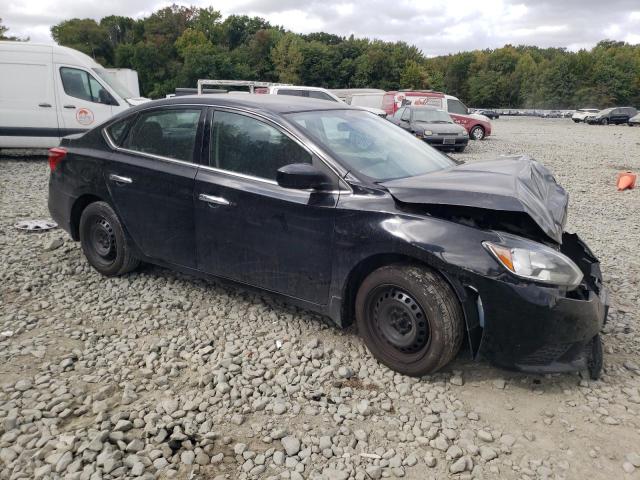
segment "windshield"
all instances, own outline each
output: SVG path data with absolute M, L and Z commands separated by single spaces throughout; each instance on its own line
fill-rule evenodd
M 445 111 L 425 108 L 423 109 L 413 109 L 413 121 L 417 122 L 438 123 L 453 123 L 451 118 Z
M 332 110 L 328 111 L 316 111 L 288 114 L 287 117 L 304 131 L 337 160 L 351 170 L 366 176 L 376 181 L 382 181 L 426 174 L 455 166 L 455 162 L 390 122 L 368 112 L 356 110 Z
M 93 69 L 103 81 L 107 83 L 121 98 L 125 99 L 129 99 L 135 96 L 123 85 L 118 81 L 114 74 L 102 68 L 93 68 Z

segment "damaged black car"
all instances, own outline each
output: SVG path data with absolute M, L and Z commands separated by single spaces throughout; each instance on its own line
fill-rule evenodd
M 298 97 L 230 94 L 179 98 L 150 102 L 126 111 L 84 134 L 65 138 L 50 154 L 49 208 L 54 219 L 80 244 L 90 264 L 105 276 L 129 273 L 144 261 L 200 276 L 218 278 L 278 295 L 301 307 L 324 314 L 341 328 L 354 324 L 374 357 L 402 374 L 420 376 L 434 372 L 451 362 L 465 340 L 474 358 L 485 358 L 502 367 L 533 372 L 559 372 L 586 368 L 596 378 L 602 366 L 602 348 L 599 333 L 606 319 L 608 302 L 597 258 L 578 236 L 564 231 L 569 196 L 544 166 L 525 156 L 460 164 L 387 121 L 353 107 Z

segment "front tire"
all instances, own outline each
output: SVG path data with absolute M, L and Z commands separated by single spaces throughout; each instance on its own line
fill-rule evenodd
M 356 324 L 359 333 L 375 358 L 393 370 L 406 375 L 418 377 L 435 372 L 450 362 L 460 349 L 464 331 L 464 322 L 461 307 L 455 294 L 447 282 L 438 274 L 428 269 L 409 265 L 388 265 L 375 270 L 362 283 L 356 297 Z
M 602 119 L 601 124 L 606 126 L 606 125 L 610 124 L 609 123 L 608 119 L 604 118 L 606 119 Z
M 97 271 L 106 276 L 118 276 L 133 270 L 139 265 L 139 260 L 133 256 L 131 249 L 127 243 L 125 234 L 119 218 L 109 204 L 105 202 L 95 202 L 90 204 L 83 210 L 80 220 L 79 228 L 81 247 L 88 261 Z
M 482 140 L 485 136 L 485 131 L 483 127 L 479 125 L 474 126 L 469 133 L 469 135 L 472 139 L 477 140 Z
M 455 147 L 455 152 L 460 153 L 464 152 L 464 151 L 466 147 L 467 146 L 464 146 L 460 147 Z

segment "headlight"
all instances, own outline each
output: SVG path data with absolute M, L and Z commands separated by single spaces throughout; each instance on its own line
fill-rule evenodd
M 433 132 L 429 130 L 425 130 L 423 133 L 424 136 L 429 136 L 433 135 Z
M 499 263 L 516 276 L 538 282 L 566 287 L 570 290 L 576 288 L 582 280 L 583 274 L 574 262 L 566 256 L 559 252 L 542 244 L 506 234 L 500 233 L 502 243 L 497 243 L 486 241 L 482 245 L 497 259 Z
M 459 136 L 468 136 L 468 132 L 465 130 L 462 132 L 458 133 Z

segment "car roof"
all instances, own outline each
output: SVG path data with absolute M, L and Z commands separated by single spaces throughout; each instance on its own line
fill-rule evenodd
M 287 95 L 261 94 L 245 94 L 241 95 L 227 94 L 210 94 L 208 95 L 188 95 L 147 102 L 135 108 L 140 110 L 155 106 L 189 104 L 209 106 L 221 106 L 238 107 L 256 111 L 274 114 L 282 114 L 307 111 L 338 110 L 362 110 L 342 103 L 310 98 Z

